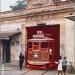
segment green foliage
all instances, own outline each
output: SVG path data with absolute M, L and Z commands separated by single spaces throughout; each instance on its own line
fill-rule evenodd
M 18 10 L 25 9 L 27 4 L 26 0 L 19 0 L 19 2 L 18 0 L 14 6 L 10 6 L 11 9 L 14 10 Z

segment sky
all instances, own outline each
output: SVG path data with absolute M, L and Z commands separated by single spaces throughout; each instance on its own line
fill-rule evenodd
M 14 5 L 17 0 L 0 0 L 0 11 L 2 11 L 2 12 L 11 10 L 9 6 L 12 5 Z

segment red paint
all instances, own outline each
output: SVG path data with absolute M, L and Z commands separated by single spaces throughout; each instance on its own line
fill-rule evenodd
M 32 38 L 32 35 L 36 34 L 37 31 L 43 31 L 44 34 L 51 34 L 47 37 L 55 39 L 49 43 L 51 44 L 49 44 L 49 45 L 52 50 L 52 54 L 53 55 L 49 54 L 49 63 L 45 65 L 33 65 L 28 63 L 28 55 L 30 50 L 28 48 L 30 47 L 31 49 L 32 46 L 30 42 L 29 44 L 27 40 L 27 51 L 26 49 L 25 53 L 26 51 L 25 55 L 26 53 L 26 61 L 25 65 L 30 68 L 35 69 L 53 69 L 57 68 L 57 64 L 54 63 L 56 60 L 57 62 L 60 55 L 60 26 L 58 23 L 57 25 L 53 25 L 39 26 L 33 26 L 35 27 L 31 26 L 33 27 L 28 27 L 26 28 L 27 32 L 27 39 L 28 40 Z M 44 46 L 43 44 L 42 46 Z M 46 45 L 45 44 L 45 46 L 46 46 Z

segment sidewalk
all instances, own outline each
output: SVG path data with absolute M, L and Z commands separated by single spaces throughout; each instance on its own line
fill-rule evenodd
M 24 67 L 22 71 L 20 71 L 18 66 L 13 65 L 9 64 L 4 64 L 6 65 L 3 64 L 1 65 L 0 66 L 0 72 L 3 71 L 8 74 L 3 74 L 5 75 L 58 75 L 58 72 L 57 71 L 47 70 L 33 70 L 25 68 Z M 68 75 L 75 75 L 75 74 L 65 74 Z
M 14 65 L 8 64 L 3 64 L 1 65 L 0 66 L 0 75 L 23 75 L 24 73 L 29 71 L 29 69 L 23 68 L 21 72 L 19 68 L 19 67 Z
M 2 70 L 6 71 L 15 70 L 19 70 L 19 66 L 10 64 L 11 63 L 8 63 L 4 64 L 0 64 L 0 72 Z M 23 69 L 25 69 L 24 66 Z

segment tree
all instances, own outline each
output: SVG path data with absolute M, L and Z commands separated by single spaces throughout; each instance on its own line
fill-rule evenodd
M 18 10 L 25 9 L 27 4 L 27 0 L 19 0 L 15 2 L 17 3 L 13 6 L 11 6 L 9 7 L 13 10 Z

